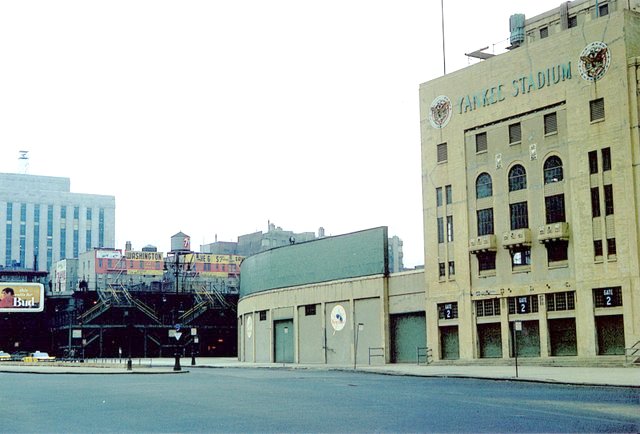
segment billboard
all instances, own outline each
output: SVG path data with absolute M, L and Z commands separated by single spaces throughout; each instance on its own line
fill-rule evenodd
M 44 285 L 37 283 L 13 282 L 0 282 L 0 312 L 20 312 L 24 313 L 31 312 L 42 312 L 44 309 Z

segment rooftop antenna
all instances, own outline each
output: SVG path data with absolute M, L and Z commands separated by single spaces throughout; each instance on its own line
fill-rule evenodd
M 28 164 L 29 158 L 28 153 L 29 151 L 24 150 L 20 150 L 19 153 L 19 159 L 23 174 L 26 174 L 28 169 Z
M 446 74 L 446 63 L 445 42 L 445 32 L 444 11 L 443 0 L 441 0 L 441 14 L 442 36 L 442 40 L 443 62 L 443 72 L 445 76 Z

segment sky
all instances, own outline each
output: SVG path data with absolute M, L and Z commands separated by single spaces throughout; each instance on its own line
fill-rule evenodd
M 69 177 L 72 192 L 111 195 L 116 197 L 116 249 L 131 241 L 136 251 L 149 244 L 165 252 L 170 250 L 170 237 L 180 231 L 191 236 L 192 249 L 216 241 L 236 241 L 239 235 L 268 230 L 268 222 L 295 232 L 317 232 L 321 226 L 329 236 L 383 226 L 403 240 L 405 267 L 424 265 L 420 152 L 419 84 L 443 75 L 441 1 L 313 0 L 153 1 L 31 1 L 0 2 L 0 172 Z M 464 54 L 482 48 L 499 55 L 509 43 L 509 15 L 523 12 L 528 19 L 560 5 L 561 1 L 444 1 L 446 73 L 477 63 Z M 28 151 L 28 165 L 18 158 L 21 150 Z

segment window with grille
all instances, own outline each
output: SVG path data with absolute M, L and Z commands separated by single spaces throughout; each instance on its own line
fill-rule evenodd
M 601 216 L 600 205 L 599 192 L 599 188 L 597 187 L 592 187 L 591 190 L 591 199 L 592 217 L 594 218 L 599 217 Z
M 444 243 L 444 221 L 442 217 L 438 217 L 437 220 L 437 229 L 438 243 Z
M 544 117 L 544 134 L 546 135 L 550 134 L 557 133 L 557 116 L 555 112 L 554 113 L 546 114 Z
M 564 193 L 559 195 L 547 196 L 545 200 L 546 224 L 549 224 L 561 222 L 566 222 L 565 214 Z
M 444 303 L 438 304 L 438 311 L 439 319 L 453 319 L 458 318 L 458 306 L 457 302 L 452 302 L 450 303 Z
M 566 291 L 568 292 L 563 292 L 546 294 L 547 311 L 558 311 L 575 310 L 575 291 Z
M 453 242 L 454 240 L 453 220 L 453 216 L 447 216 L 446 220 L 447 222 L 447 241 L 449 242 Z
M 261 321 L 265 321 L 267 317 L 267 311 L 265 310 L 259 312 L 259 320 Z
M 602 149 L 602 159 L 603 171 L 607 171 L 611 170 L 611 155 L 610 148 L 607 147 Z
M 478 236 L 481 236 L 494 234 L 494 229 L 493 208 L 489 208 L 485 209 L 479 210 L 477 212 Z
M 437 187 L 436 190 L 436 202 L 437 207 L 439 207 L 443 205 L 443 201 L 442 200 L 443 198 L 442 193 L 442 189 L 441 187 Z
M 603 247 L 602 240 L 594 240 L 594 256 L 597 257 L 602 257 L 603 255 Z
M 564 240 L 555 240 L 545 244 L 547 251 L 547 258 L 549 264 L 556 262 L 567 261 L 568 259 L 568 241 Z
M 520 246 L 510 250 L 511 260 L 513 268 L 514 267 L 522 266 L 526 266 L 531 264 L 531 251 L 530 247 L 526 246 Z
M 476 183 L 476 198 L 481 199 L 479 198 L 492 197 L 492 181 L 491 176 L 487 173 L 483 173 L 478 176 Z
M 314 304 L 310 304 L 312 305 L 305 305 L 305 316 L 311 316 L 316 315 L 316 305 Z
M 508 304 L 509 314 L 519 314 L 534 313 L 538 312 L 538 297 L 535 295 L 529 295 L 525 296 L 509 297 L 508 300 Z
M 600 120 L 604 120 L 605 114 L 604 99 L 599 97 L 598 99 L 590 101 L 590 118 L 591 122 Z
M 519 123 L 515 123 L 517 124 L 513 124 L 509 125 L 509 144 L 513 144 L 520 143 L 521 141 L 521 124 Z
M 544 180 L 545 184 L 547 184 L 562 181 L 563 179 L 563 166 L 562 161 L 559 157 L 555 156 L 551 156 L 545 160 L 543 168 L 544 176 Z
M 576 15 L 575 15 L 568 17 L 568 28 L 572 28 L 577 27 L 578 20 Z
M 496 299 L 476 300 L 476 317 L 496 316 L 500 315 L 500 299 Z
M 540 30 L 540 39 L 542 39 L 547 38 L 549 34 L 548 29 L 548 27 L 542 27 Z
M 476 255 L 478 260 L 479 272 L 494 270 L 496 269 L 496 252 L 486 251 L 488 252 L 480 252 Z
M 598 162 L 597 151 L 592 151 L 588 153 L 589 165 L 590 174 L 596 174 L 598 171 Z
M 596 308 L 602 308 L 622 306 L 623 305 L 622 292 L 621 287 L 612 287 L 608 288 L 597 288 L 593 289 L 594 303 Z
M 615 238 L 608 238 L 607 241 L 607 252 L 608 256 L 616 255 L 617 253 L 616 240 Z
M 437 161 L 438 163 L 442 162 L 446 162 L 448 158 L 447 151 L 447 143 L 437 144 Z
M 528 211 L 527 202 L 520 202 L 518 203 L 510 204 L 510 210 L 511 230 L 521 229 L 524 228 L 528 228 Z
M 476 144 L 476 153 L 485 152 L 487 151 L 487 132 L 482 132 L 484 133 L 480 133 L 476 134 L 475 138 Z
M 604 185 L 604 193 L 605 211 L 605 215 L 610 215 L 614 214 L 614 208 L 613 189 L 612 185 Z
M 516 165 L 510 169 L 509 174 L 509 191 L 515 191 L 520 190 L 528 188 L 527 187 L 526 171 L 522 165 Z

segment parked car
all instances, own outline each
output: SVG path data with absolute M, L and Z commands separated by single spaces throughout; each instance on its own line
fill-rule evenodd
M 11 360 L 14 361 L 22 361 L 23 358 L 29 355 L 29 353 L 25 351 L 19 351 L 12 354 L 11 355 Z
M 23 358 L 22 361 L 25 362 L 52 361 L 55 360 L 55 356 L 50 356 L 48 353 L 44 352 L 37 351 L 33 353 L 32 353 L 28 356 Z
M 11 355 L 3 351 L 0 351 L 0 361 L 4 361 L 11 360 Z

